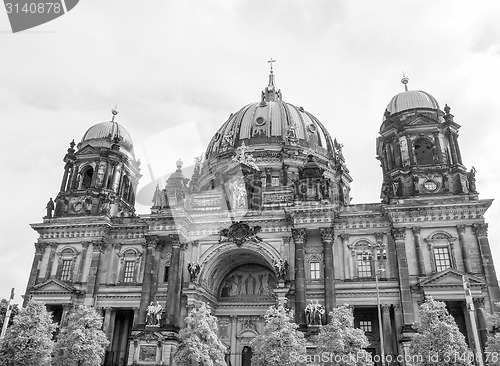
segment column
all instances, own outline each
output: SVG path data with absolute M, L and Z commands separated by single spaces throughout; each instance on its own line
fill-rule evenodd
M 152 273 L 152 280 L 150 294 L 150 298 L 153 302 L 156 298 L 156 294 L 159 281 L 158 278 L 159 270 L 159 266 L 161 258 L 160 259 L 161 254 L 161 250 L 163 246 L 163 242 L 158 242 L 154 250 L 153 264 Z
M 433 133 L 434 137 L 434 143 L 438 160 L 439 163 L 443 163 L 444 159 L 443 158 L 443 154 L 442 149 L 439 138 L 439 131 L 436 131 Z
M 394 355 L 393 343 L 392 326 L 390 316 L 390 304 L 381 304 L 382 312 L 382 323 L 384 339 L 384 343 L 385 355 Z
M 108 347 L 107 345 L 107 350 L 110 350 L 112 346 L 112 333 L 110 332 L 111 316 L 111 311 L 112 311 L 111 307 L 104 308 L 103 330 L 105 333 L 109 342 Z
M 87 262 L 88 248 L 90 243 L 88 242 L 82 242 L 82 246 L 81 257 L 79 267 L 79 272 L 78 270 L 79 275 L 78 282 L 80 282 L 80 283 L 84 281 L 84 275 L 85 267 Z
M 111 163 L 108 161 L 106 161 L 106 165 L 105 172 L 101 186 L 104 188 L 108 188 L 107 185 L 110 171 L 110 167 Z
M 170 237 L 172 245 L 171 264 L 169 270 L 168 286 L 167 291 L 167 300 L 165 316 L 166 316 L 166 325 L 171 328 L 177 329 L 177 317 L 175 313 L 176 307 L 176 302 L 180 302 L 180 299 L 176 297 L 177 292 L 176 287 L 177 283 L 177 279 L 179 276 L 180 243 L 178 234 L 171 234 Z
M 139 307 L 134 307 L 133 310 L 134 313 L 133 318 L 133 328 L 137 327 L 139 323 L 138 324 L 139 316 Z
M 387 141 L 384 147 L 384 150 L 387 163 L 387 167 L 389 171 L 390 170 L 393 168 L 393 164 L 390 152 L 390 146 L 388 142 Z
M 95 305 L 96 295 L 98 290 L 99 284 L 101 255 L 105 252 L 106 244 L 102 241 L 92 241 L 92 255 L 89 273 L 87 281 L 87 286 L 86 305 Z
M 68 175 L 69 170 L 71 166 L 71 164 L 70 163 L 66 163 L 65 165 L 62 182 L 61 183 L 60 190 L 61 192 L 65 191 L 66 185 L 67 185 Z
M 288 184 L 288 165 L 284 164 L 282 166 L 282 175 L 283 173 L 282 185 L 286 187 Z
M 31 269 L 28 283 L 27 290 L 36 285 L 37 280 L 39 275 L 39 264 L 43 256 L 45 251 L 46 245 L 42 243 L 35 243 L 35 255 L 33 260 Z
M 456 150 L 453 136 L 453 132 L 449 130 L 448 133 L 448 139 L 450 147 L 451 152 L 452 164 L 457 164 L 458 162 L 457 154 Z
M 485 297 L 475 298 L 473 300 L 476 311 L 477 318 L 478 320 L 477 324 L 482 348 L 484 350 L 487 340 L 488 333 L 486 316 L 485 307 Z
M 100 161 L 95 161 L 95 164 L 94 171 L 91 183 L 91 188 L 95 188 L 96 186 L 98 174 L 99 169 L 100 165 Z
M 340 236 L 342 241 L 344 270 L 344 279 L 352 279 L 352 277 L 350 277 L 349 265 L 350 259 L 350 249 L 348 248 L 349 238 L 349 234 L 341 234 Z
M 500 301 L 500 292 L 497 279 L 490 247 L 488 237 L 488 224 L 474 224 L 473 229 L 476 235 L 478 242 L 482 261 L 483 269 L 485 276 L 490 303 L 491 309 L 495 309 L 495 303 Z
M 405 242 L 406 232 L 406 228 L 402 227 L 403 228 L 394 228 L 390 231 L 395 242 L 397 261 L 401 302 L 402 308 L 403 322 L 404 326 L 411 327 L 415 320 L 414 315 L 413 304 L 410 286 L 409 275 Z
M 302 228 L 300 229 L 292 229 L 292 233 L 295 246 L 295 314 L 296 322 L 302 327 L 306 326 L 305 316 L 306 296 L 305 271 L 304 260 L 304 250 L 306 239 L 306 229 Z
M 51 243 L 49 244 L 50 248 L 50 252 L 47 267 L 46 269 L 45 280 L 48 280 L 52 275 L 53 265 L 56 249 L 58 245 L 57 243 Z
M 175 302 L 174 315 L 175 313 L 175 319 L 180 319 L 181 313 L 181 297 L 183 278 L 183 273 L 182 268 L 186 267 L 184 259 L 187 248 L 187 243 L 180 243 L 179 262 L 179 267 L 178 274 L 176 277 L 175 297 L 176 301 Z M 179 321 L 177 321 L 176 326 L 179 326 Z M 185 315 L 181 318 L 184 319 Z
M 458 161 L 459 164 L 462 164 L 462 159 L 460 150 L 458 142 L 458 135 L 459 134 L 455 133 L 451 136 L 453 136 L 453 141 L 454 143 Z
M 401 306 L 398 304 L 393 304 L 394 312 L 394 320 L 395 328 L 396 332 L 395 337 L 397 349 L 396 348 L 397 354 L 403 355 L 403 352 L 400 341 L 402 337 L 401 338 L 402 328 L 402 315 Z
M 336 305 L 335 296 L 335 281 L 334 276 L 333 255 L 333 237 L 334 231 L 332 227 L 327 227 L 325 228 L 320 228 L 321 238 L 323 245 L 324 276 L 325 296 L 325 300 L 326 314 L 327 324 L 331 323 L 330 322 L 330 313 Z
M 398 140 L 397 136 L 396 138 L 395 136 L 392 140 L 394 154 L 395 162 L 395 166 L 398 167 L 402 167 L 402 157 L 400 148 Z
M 413 142 L 410 136 L 408 135 L 406 136 L 407 142 L 408 150 L 410 165 L 414 166 L 415 164 L 416 166 L 416 161 L 414 153 L 414 149 Z
M 79 165 L 74 164 L 73 169 L 69 189 L 74 189 L 78 188 L 76 184 L 77 184 L 77 180 L 79 172 Z
M 415 247 L 416 249 L 417 258 L 418 270 L 418 275 L 421 277 L 425 276 L 425 269 L 424 258 L 422 248 L 421 227 L 413 227 L 412 229 Z
M 458 238 L 462 256 L 464 267 L 464 271 L 467 273 L 471 273 L 471 265 L 470 260 L 466 246 L 465 229 L 465 225 L 457 225 Z
M 231 365 L 236 365 L 237 341 L 236 337 L 237 333 L 237 319 L 238 319 L 237 315 L 232 315 L 230 317 L 231 325 L 231 329 L 230 350 L 230 357 Z
M 143 255 L 143 260 L 145 264 L 142 285 L 139 312 L 139 324 L 145 324 L 146 318 L 147 308 L 150 302 L 150 298 L 152 278 L 153 256 L 153 250 L 156 246 L 159 240 L 158 236 L 152 235 L 148 235 L 145 237 L 146 241 L 145 253 Z

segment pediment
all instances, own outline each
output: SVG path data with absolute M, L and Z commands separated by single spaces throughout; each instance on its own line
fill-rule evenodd
M 99 151 L 93 147 L 89 145 L 86 146 L 79 150 L 78 151 L 75 155 L 79 156 L 82 155 L 92 155 L 99 154 Z
M 457 287 L 455 286 L 463 287 L 463 277 L 464 273 L 455 269 L 449 268 L 444 271 L 437 273 L 430 277 L 420 282 L 419 286 L 424 288 L 429 287 Z M 477 277 L 470 275 L 465 275 L 471 287 L 481 287 L 486 285 L 482 280 Z
M 420 114 L 418 114 L 408 119 L 404 122 L 404 125 L 409 126 L 426 126 L 424 125 L 432 126 L 437 125 L 440 123 L 439 122 L 427 116 Z
M 31 292 L 41 293 L 45 293 L 49 292 L 54 293 L 73 293 L 79 291 L 71 285 L 65 283 L 56 279 L 49 279 L 49 280 L 34 286 Z

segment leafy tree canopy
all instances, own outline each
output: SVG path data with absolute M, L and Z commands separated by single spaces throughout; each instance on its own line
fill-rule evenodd
M 498 311 L 489 317 L 489 322 L 493 328 L 493 332 L 488 336 L 487 345 L 485 349 L 485 358 L 487 366 L 500 366 L 500 302 L 496 304 Z
M 226 366 L 224 359 L 226 348 L 217 335 L 218 326 L 216 317 L 211 315 L 210 309 L 204 302 L 201 306 L 193 308 L 185 319 L 186 327 L 181 330 L 179 334 L 180 344 L 175 354 L 174 359 L 177 365 L 188 366 Z
M 352 366 L 350 365 L 363 366 L 373 365 L 372 358 L 370 354 L 363 349 L 369 346 L 369 342 L 364 332 L 360 329 L 355 329 L 353 312 L 352 308 L 347 305 L 343 305 L 335 308 L 330 312 L 331 322 L 321 328 L 318 338 L 317 359 L 326 361 L 321 364 L 327 365 Z
M 419 307 L 420 322 L 414 325 L 419 334 L 410 342 L 410 353 L 413 357 L 412 361 L 414 366 L 440 365 L 444 366 L 451 365 L 471 365 L 472 353 L 466 343 L 464 335 L 460 331 L 454 319 L 449 313 L 444 302 L 436 301 L 431 297 L 426 297 L 426 301 Z
M 109 343 L 104 332 L 101 330 L 103 321 L 102 317 L 93 308 L 84 306 L 78 306 L 68 316 L 67 323 L 62 329 L 59 335 L 55 348 L 54 366 L 98 366 L 102 365 L 105 352 L 105 348 Z
M 262 334 L 256 337 L 253 342 L 254 354 L 252 360 L 252 366 L 278 366 L 305 365 L 307 358 L 305 339 L 303 333 L 298 330 L 298 326 L 293 320 L 293 312 L 285 307 L 286 302 L 281 302 L 276 306 L 270 307 L 265 314 L 265 325 Z
M 56 328 L 56 325 L 52 323 L 52 314 L 47 311 L 44 304 L 31 299 L 25 307 L 19 310 L 19 314 L 14 318 L 13 325 L 9 327 L 5 336 L 0 343 L 0 366 L 46 366 L 51 364 L 51 353 L 53 349 L 52 335 Z

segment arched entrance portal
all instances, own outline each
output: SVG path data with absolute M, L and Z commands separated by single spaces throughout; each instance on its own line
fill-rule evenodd
M 248 346 L 245 346 L 242 351 L 242 366 L 251 366 L 251 362 L 252 356 L 253 355 L 252 348 Z
M 256 243 L 248 242 L 238 246 L 233 243 L 223 243 L 215 245 L 201 255 L 202 270 L 199 283 L 204 291 L 196 290 L 188 296 L 194 296 L 187 303 L 210 298 L 213 305 L 213 314 L 218 318 L 219 328 L 219 336 L 223 343 L 229 345 L 229 361 L 232 366 L 250 365 L 252 354 L 251 341 L 263 331 L 264 325 L 263 316 L 269 307 L 275 305 L 277 300 L 275 290 L 277 283 L 277 279 L 272 263 L 280 258 L 278 252 L 271 244 L 263 242 Z

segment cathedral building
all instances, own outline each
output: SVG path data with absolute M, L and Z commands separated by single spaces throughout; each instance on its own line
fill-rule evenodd
M 380 203 L 351 204 L 351 179 L 341 145 L 312 113 L 283 101 L 271 68 L 268 85 L 262 92 L 260 101 L 248 104 L 230 116 L 214 135 L 190 177 L 184 177 L 181 160 L 165 185 L 156 187 L 150 214 L 137 215 L 133 204 L 141 174 L 130 134 L 116 120 L 116 109 L 111 120 L 91 126 L 76 145 L 72 141 L 64 158 L 64 172 L 54 204 L 49 204 L 43 222 L 30 225 L 39 235 L 25 296 L 45 302 L 62 327 L 71 307 L 78 304 L 93 306 L 104 315 L 103 328 L 110 340 L 104 365 L 171 365 L 178 333 L 190 308 L 202 302 L 208 303 L 219 322 L 219 337 L 227 348 L 227 362 L 234 366 L 249 366 L 252 353 L 251 340 L 263 331 L 263 314 L 279 300 L 286 300 L 308 341 L 308 347 L 314 350 L 314 339 L 319 327 L 329 321 L 328 312 L 337 305 L 348 304 L 354 308 L 355 326 L 364 330 L 369 340 L 371 354 L 391 356 L 405 355 L 414 330 L 412 324 L 419 319 L 418 306 L 428 295 L 445 302 L 473 350 L 484 347 L 487 332 L 486 315 L 494 311 L 494 303 L 500 301 L 500 292 L 490 249 L 484 215 L 493 200 L 479 198 L 475 182 L 475 170 L 463 166 L 458 137 L 459 126 L 447 105 L 442 110 L 434 97 L 426 92 L 407 89 L 408 79 L 403 78 L 404 91 L 394 96 L 386 106 L 376 144 L 377 158 L 383 169 Z

